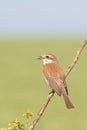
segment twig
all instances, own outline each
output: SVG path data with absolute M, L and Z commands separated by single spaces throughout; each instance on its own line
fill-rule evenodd
M 33 130 L 40 119 L 48 105 L 48 104 L 53 96 L 54 96 L 54 91 L 53 91 L 49 93 L 46 100 L 42 106 L 36 117 L 33 121 L 29 128 L 29 130 Z M 67 77 L 70 72 L 74 67 L 78 60 L 81 53 L 83 49 L 87 44 L 87 40 L 85 40 L 82 44 L 78 50 L 74 59 L 71 64 L 68 68 L 65 74 L 65 79 Z
M 37 123 L 40 119 L 46 108 L 51 99 L 54 95 L 54 92 L 53 91 L 49 93 L 46 100 L 42 106 L 36 117 L 33 121 L 30 127 L 29 126 L 29 130 L 33 130 Z
M 87 44 L 87 38 L 82 44 L 78 50 L 74 59 L 71 64 L 68 68 L 65 74 L 65 78 L 66 78 L 75 65 L 78 60 L 81 53 L 83 49 Z

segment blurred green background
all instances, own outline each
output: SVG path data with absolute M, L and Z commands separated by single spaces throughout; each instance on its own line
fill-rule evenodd
M 45 0 L 44 1 L 38 0 L 31 1 L 29 0 L 14 0 L 16 1 L 9 0 L 9 1 L 5 0 L 0 2 L 0 127 L 6 127 L 8 123 L 12 121 L 16 118 L 22 119 L 21 115 L 28 110 L 32 111 L 34 114 L 31 120 L 32 121 L 37 114 L 43 103 L 45 101 L 50 89 L 45 82 L 44 77 L 42 71 L 42 65 L 41 61 L 37 60 L 37 57 L 43 53 L 48 52 L 53 53 L 58 59 L 65 72 L 68 67 L 72 61 L 77 51 L 81 44 L 87 37 L 87 1 L 78 0 L 80 1 L 73 0 L 69 2 L 69 0 L 64 1 L 53 0 L 55 1 Z M 85 48 L 81 55 L 79 60 L 75 67 L 71 72 L 67 78 L 67 82 L 69 91 L 69 96 L 72 102 L 75 106 L 75 109 L 71 110 L 67 110 L 64 103 L 62 99 L 55 94 L 48 106 L 43 116 L 37 125 L 35 130 L 71 130 L 86 130 L 87 128 L 86 124 L 87 120 L 87 79 L 87 48 Z
M 49 38 L 51 37 L 47 38 L 35 38 L 31 39 L 25 38 L 1 38 L 0 41 L 0 127 L 5 127 L 10 122 L 16 118 L 21 118 L 21 115 L 28 110 L 31 110 L 34 114 L 32 118 L 32 121 L 46 99 L 46 98 L 50 90 L 50 89 L 45 82 L 42 72 L 42 63 L 36 58 L 41 54 L 47 52 L 53 53 L 58 59 L 65 71 L 72 61 L 75 55 L 77 50 L 80 46 L 83 41 L 82 39 L 74 38 L 58 38 L 60 39 L 54 38 Z M 64 130 L 72 130 L 74 129 L 83 130 L 87 129 L 86 122 L 87 124 L 87 100 L 86 102 L 87 96 L 87 57 L 87 48 L 85 48 L 81 55 L 79 60 L 78 62 L 67 78 L 67 82 L 69 91 L 69 96 L 71 100 L 75 106 L 75 109 L 71 110 L 67 110 L 64 103 L 62 99 L 55 94 L 48 106 L 44 114 L 39 122 L 36 127 L 35 130 L 42 130 L 40 129 L 46 130 L 50 129 L 51 130 L 55 130 L 59 129 Z

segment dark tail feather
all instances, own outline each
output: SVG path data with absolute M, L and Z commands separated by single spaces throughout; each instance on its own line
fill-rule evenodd
M 69 110 L 70 109 L 74 108 L 74 106 L 71 102 L 67 94 L 66 96 L 66 93 L 63 93 L 62 95 L 66 106 Z

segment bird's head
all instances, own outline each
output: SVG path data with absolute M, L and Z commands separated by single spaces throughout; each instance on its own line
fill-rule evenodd
M 43 54 L 38 57 L 38 59 L 39 59 L 43 61 L 43 64 L 47 64 L 57 62 L 57 61 L 56 57 L 52 54 L 48 54 L 50 53 L 46 54 Z

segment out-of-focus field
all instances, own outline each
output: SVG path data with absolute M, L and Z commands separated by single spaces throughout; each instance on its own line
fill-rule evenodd
M 30 110 L 34 113 L 32 120 L 36 115 L 46 98 L 50 90 L 50 89 L 45 82 L 42 72 L 42 65 L 41 61 L 37 60 L 37 57 L 41 54 L 47 52 L 53 53 L 58 59 L 65 71 L 73 59 L 75 55 L 77 50 L 80 46 L 83 41 L 78 39 L 70 38 L 69 40 L 67 39 L 44 38 L 31 40 L 33 39 L 21 39 L 23 38 L 17 39 L 12 39 L 8 38 L 10 39 L 0 39 L 0 127 L 6 127 L 8 123 L 16 118 L 21 118 L 21 115 L 29 109 Z M 69 96 L 71 100 L 75 106 L 75 109 L 71 110 L 67 110 L 64 103 L 62 98 L 55 95 L 52 99 L 47 108 L 43 116 L 37 125 L 35 129 L 36 130 L 76 130 L 86 130 L 87 128 L 87 48 L 85 48 L 82 53 L 78 62 L 67 78 L 67 82 L 69 91 Z

